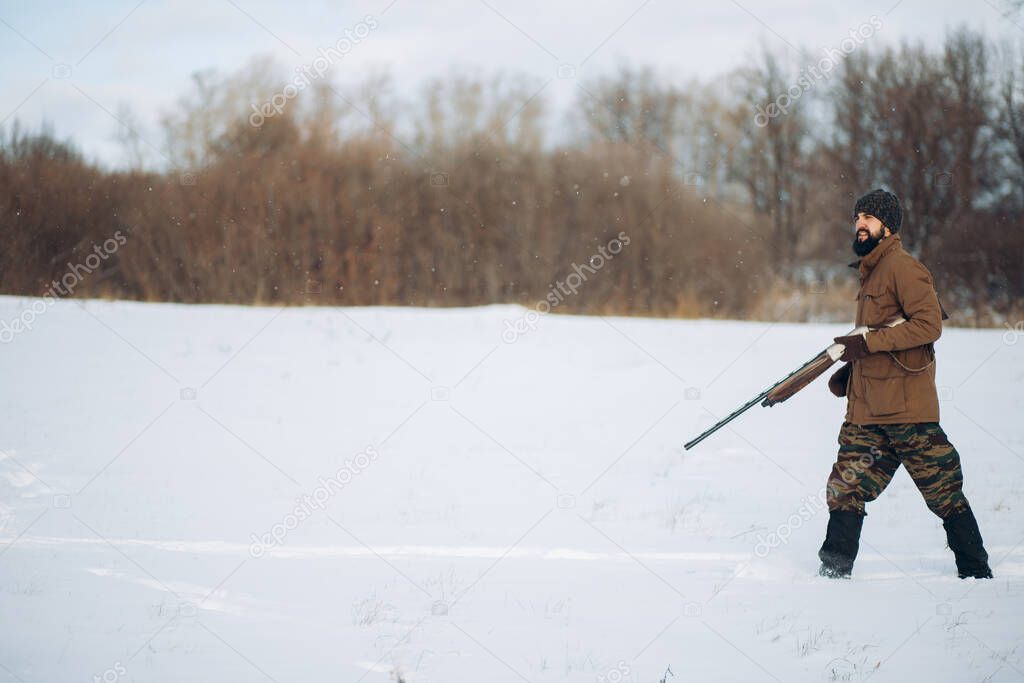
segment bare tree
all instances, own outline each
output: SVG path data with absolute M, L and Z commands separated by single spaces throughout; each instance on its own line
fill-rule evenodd
M 746 188 L 750 205 L 758 216 L 769 221 L 770 229 L 768 236 L 773 260 L 781 267 L 789 266 L 795 260 L 801 231 L 806 227 L 808 194 L 810 185 L 807 160 L 813 146 L 807 110 L 811 93 L 805 91 L 798 99 L 789 95 L 790 88 L 798 83 L 794 69 L 787 69 L 779 57 L 763 46 L 756 63 L 740 70 L 737 76 L 737 102 L 730 117 L 736 130 L 736 142 L 731 168 L 732 176 Z M 766 113 L 762 116 L 756 115 L 759 104 Z M 783 108 L 777 109 L 779 101 L 784 95 Z
M 997 102 L 997 115 L 996 124 L 999 137 L 1005 143 L 1005 149 L 1007 176 L 1006 187 L 1011 196 L 1015 196 L 1015 204 L 1018 209 L 1024 210 L 1024 51 L 1015 46 L 1005 45 L 1002 52 L 1003 56 Z

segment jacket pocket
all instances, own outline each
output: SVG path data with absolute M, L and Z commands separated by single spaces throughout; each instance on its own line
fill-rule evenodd
M 860 310 L 861 316 L 858 324 L 873 327 L 879 327 L 900 313 L 900 308 L 895 296 L 884 284 L 868 284 L 860 294 Z
M 885 379 L 901 377 L 905 376 L 905 373 L 887 352 L 878 352 L 869 354 L 857 362 L 862 376 L 866 378 L 874 378 Z
M 906 411 L 905 386 L 904 379 L 900 377 L 892 378 L 875 378 L 865 377 L 865 399 L 871 414 L 877 416 L 886 416 L 900 413 Z
M 869 355 L 860 361 L 865 393 L 865 401 L 871 414 L 877 416 L 885 416 L 900 413 L 906 410 L 905 374 L 886 353 L 877 353 Z

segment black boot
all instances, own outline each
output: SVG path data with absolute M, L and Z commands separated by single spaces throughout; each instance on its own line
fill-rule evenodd
M 819 571 L 819 575 L 831 578 L 849 578 L 859 549 L 859 542 L 863 521 L 863 515 L 850 511 L 831 511 L 827 528 L 826 538 L 819 552 L 819 557 L 822 563 Z
M 943 520 L 943 525 L 945 529 L 949 548 L 953 551 L 958 572 L 959 578 L 992 578 L 992 573 L 988 563 L 988 555 L 983 546 L 983 542 L 977 522 L 972 510 L 969 508 L 965 511 L 957 513 Z

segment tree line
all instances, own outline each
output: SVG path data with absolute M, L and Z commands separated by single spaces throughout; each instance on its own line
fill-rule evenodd
M 818 56 L 759 50 L 744 66 L 713 80 L 673 83 L 647 68 L 624 67 L 607 76 L 581 81 L 561 134 L 552 136 L 544 82 L 516 76 L 446 78 L 427 84 L 410 103 L 398 98 L 386 74 L 374 73 L 355 89 L 320 82 L 282 106 L 266 108 L 287 78 L 282 68 L 261 59 L 235 74 L 202 73 L 160 122 L 161 142 L 143 140 L 128 111 L 120 112 L 124 165 L 108 169 L 50 133 L 11 126 L 0 138 L 0 293 L 40 296 L 97 246 L 119 233 L 126 243 L 79 282 L 69 295 L 161 301 L 277 304 L 462 306 L 509 301 L 532 306 L 621 232 L 630 244 L 558 305 L 560 312 L 846 321 L 852 314 L 852 206 L 856 196 L 881 185 L 904 200 L 903 243 L 928 264 L 955 324 L 992 325 L 1021 319 L 1024 278 L 1024 52 L 960 28 L 937 47 L 864 43 L 816 80 L 804 68 Z M 143 166 L 149 149 L 160 150 L 160 171 Z

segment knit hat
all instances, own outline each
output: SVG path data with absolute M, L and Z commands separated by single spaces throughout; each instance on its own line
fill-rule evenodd
M 875 189 L 857 200 L 854 210 L 854 218 L 860 213 L 868 214 L 877 218 L 894 233 L 898 232 L 902 221 L 902 213 L 898 197 L 894 194 L 881 189 Z

